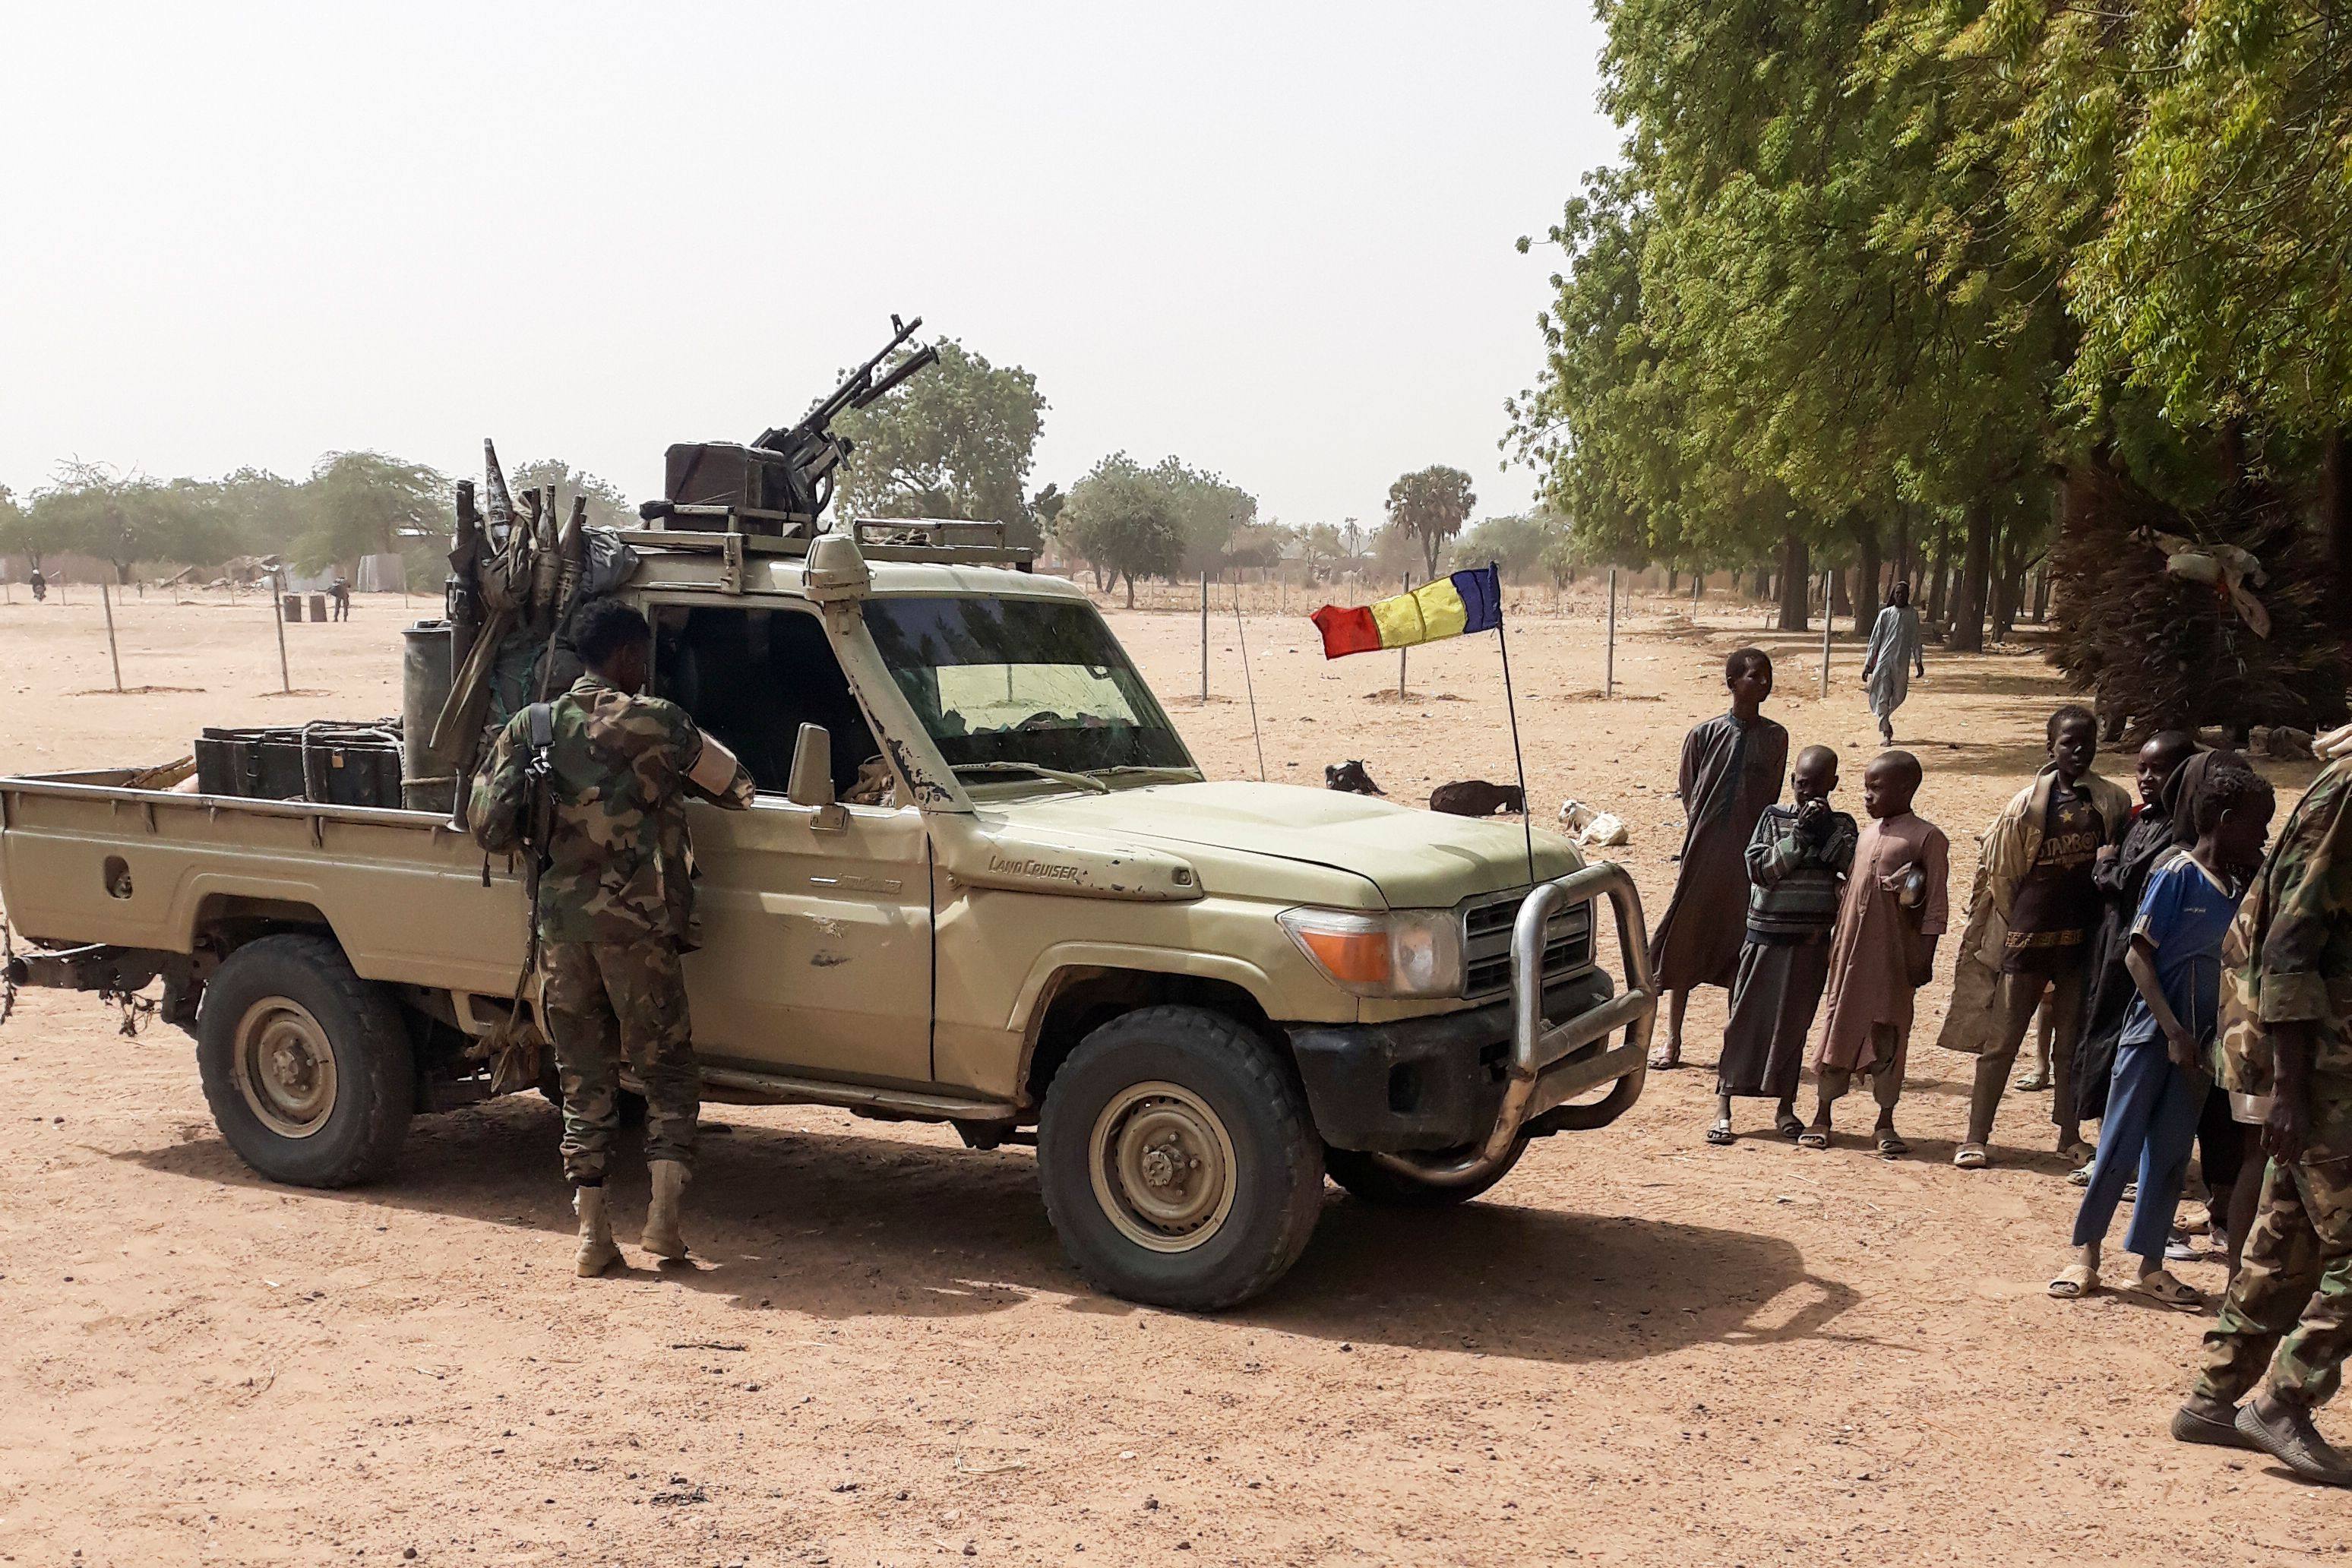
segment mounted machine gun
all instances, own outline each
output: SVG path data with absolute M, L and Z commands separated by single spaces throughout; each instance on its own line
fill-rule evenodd
M 667 448 L 665 499 L 645 503 L 639 510 L 646 521 L 668 529 L 809 537 L 832 498 L 840 464 L 852 452 L 852 441 L 830 430 L 831 421 L 845 411 L 866 407 L 938 360 L 935 347 L 919 346 L 886 371 L 882 366 L 921 326 L 921 318 L 907 322 L 893 314 L 893 334 L 882 350 L 852 372 L 795 426 L 769 428 L 749 446 L 722 443 L 679 443 Z

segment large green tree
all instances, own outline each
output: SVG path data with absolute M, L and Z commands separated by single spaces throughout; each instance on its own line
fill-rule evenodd
M 320 459 L 303 488 L 304 524 L 290 551 L 298 564 L 314 570 L 369 554 L 398 552 L 409 542 L 446 532 L 448 520 L 447 482 L 432 468 L 369 451 L 330 452 Z
M 1928 598 L 1963 650 L 2013 619 L 2025 573 L 2047 551 L 2053 510 L 2065 535 L 2114 527 L 2119 510 L 2189 538 L 2249 549 L 2283 570 L 2315 520 L 2352 563 L 2352 447 L 2344 441 L 2347 137 L 2352 137 L 2351 0 L 2241 0 L 2188 6 L 2154 0 L 1831 0 L 1794 6 L 1766 0 L 1605 0 L 1604 104 L 1627 132 L 1619 163 L 1590 176 L 1549 237 L 1568 257 L 1545 316 L 1543 374 L 1510 407 L 1513 445 L 1545 471 L 1545 499 L 1575 516 L 1578 537 L 1612 558 L 1778 566 L 1784 626 L 1802 624 L 1804 581 L 1824 562 L 1856 567 L 1855 616 L 1867 614 L 1889 540 L 1901 565 L 1932 559 Z M 2317 674 L 2248 685 L 2263 702 L 2326 687 L 2315 618 L 2284 614 L 2254 663 Z M 2060 593 L 2137 595 L 2162 562 L 2134 551 L 2114 573 L 2067 568 L 2097 554 L 2061 552 Z M 2170 697 L 2122 695 L 2126 666 L 2074 657 L 2068 662 L 2132 714 L 2179 707 Z
M 1186 543 L 1175 499 L 1160 477 L 1119 453 L 1105 458 L 1074 487 L 1055 523 L 1058 540 L 1093 569 L 1097 587 L 1108 591 L 1126 579 L 1128 606 L 1133 606 L 1135 581 L 1139 575 L 1171 575 L 1182 560 Z
M 1036 530 L 1024 489 L 1048 402 L 1038 393 L 1034 374 L 1018 365 L 998 366 L 944 336 L 935 345 L 940 361 L 864 409 L 844 413 L 832 427 L 853 441 L 853 453 L 842 470 L 834 508 L 840 517 L 926 517 L 992 521 L 1006 524 L 1016 542 L 1034 545 Z

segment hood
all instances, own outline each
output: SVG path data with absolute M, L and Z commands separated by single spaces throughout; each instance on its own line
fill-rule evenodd
M 1390 908 L 1449 908 L 1466 897 L 1527 885 L 1526 845 L 1517 818 L 1472 819 L 1428 811 L 1374 797 L 1296 785 L 1230 781 L 1146 786 L 1107 794 L 1009 802 L 998 808 L 1017 827 L 1082 833 L 1179 850 L 1200 866 L 1204 887 L 1211 891 L 1260 892 L 1264 878 L 1245 879 L 1258 887 L 1238 888 L 1219 873 L 1218 860 L 1236 856 L 1321 868 L 1368 879 Z M 1583 864 L 1573 846 L 1557 835 L 1539 830 L 1534 836 L 1538 875 L 1547 879 L 1568 874 Z M 1294 896 L 1313 902 L 1316 895 L 1302 886 Z

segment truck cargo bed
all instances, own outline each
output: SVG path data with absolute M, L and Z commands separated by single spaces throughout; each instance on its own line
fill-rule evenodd
M 16 931 L 27 939 L 186 953 L 207 923 L 245 916 L 331 928 L 361 977 L 503 996 L 510 991 L 524 952 L 523 896 L 517 868 L 499 857 L 485 871 L 481 851 L 436 813 L 127 788 L 137 769 L 0 778 L 0 899 Z

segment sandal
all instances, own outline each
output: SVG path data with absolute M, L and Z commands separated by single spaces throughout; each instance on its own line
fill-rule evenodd
M 1831 1134 L 1827 1129 L 1809 1127 L 1801 1131 L 1797 1141 L 1801 1147 L 1814 1150 L 1827 1150 L 1831 1145 Z
M 2086 1188 L 2090 1183 L 2091 1167 L 2086 1164 L 2074 1168 L 2069 1172 L 2065 1179 L 2072 1186 Z
M 1707 1144 L 1719 1146 L 1729 1145 L 1736 1141 L 1729 1118 L 1722 1118 L 1706 1128 L 1705 1138 Z
M 2146 1297 L 2160 1305 L 2179 1310 L 2201 1311 L 2205 1305 L 2205 1299 L 2199 1290 L 2162 1268 L 2154 1273 L 2142 1275 L 2131 1288 L 2131 1293 Z
M 1670 1055 L 1665 1047 L 1661 1047 L 1651 1055 L 1648 1064 L 1649 1069 L 1658 1071 L 1674 1070 L 1680 1068 L 1681 1063 L 1677 1055 Z
M 2048 1070 L 2034 1066 L 2019 1074 L 2012 1081 L 2011 1087 L 2015 1089 L 2025 1092 L 2036 1092 L 2049 1089 L 2052 1081 Z
M 2098 1288 L 2098 1273 L 2092 1266 L 2078 1261 L 2064 1268 L 2048 1283 L 2048 1293 L 2052 1298 L 2061 1300 L 2080 1300 L 2093 1293 Z
M 1891 1128 L 1878 1131 L 1875 1136 L 1876 1152 L 1883 1157 L 1894 1158 L 1911 1153 L 1911 1145 L 1897 1133 Z
M 1985 1145 L 1975 1143 L 1963 1143 L 1955 1152 L 1953 1162 L 1956 1168 L 1975 1170 L 1987 1168 L 1990 1164 L 1989 1155 Z
M 2095 1147 L 2085 1141 L 2079 1138 L 2057 1149 L 2057 1152 L 2077 1168 L 2087 1167 L 2095 1157 Z
M 1783 1113 L 1776 1119 L 1775 1127 L 1780 1135 L 1793 1141 L 1801 1140 L 1806 1124 L 1793 1114 Z

